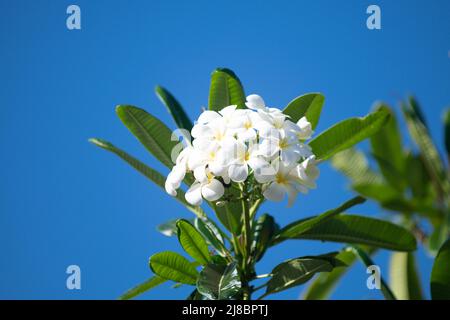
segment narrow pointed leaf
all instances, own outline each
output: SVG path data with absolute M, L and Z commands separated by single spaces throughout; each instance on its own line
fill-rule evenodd
M 241 283 L 237 268 L 236 263 L 232 263 L 228 265 L 208 264 L 201 272 L 197 284 L 197 290 L 208 299 L 213 300 L 226 300 L 234 298 L 241 291 Z
M 160 161 L 170 169 L 173 167 L 172 157 L 171 156 L 174 146 L 180 142 L 172 140 L 172 131 L 163 124 L 160 120 L 146 112 L 145 110 L 133 106 L 123 105 L 116 108 L 116 112 L 118 116 L 125 125 L 145 147 L 150 152 Z
M 154 276 L 149 279 L 143 283 L 136 286 L 132 288 L 126 292 L 118 299 L 122 300 L 128 300 L 133 298 L 157 286 L 167 281 L 167 280 L 162 278 L 158 276 Z
M 104 140 L 98 139 L 90 139 L 89 141 L 95 145 L 103 149 L 115 154 L 125 161 L 135 169 L 146 177 L 151 181 L 164 190 L 165 190 L 165 177 L 161 174 L 155 170 L 149 167 L 137 159 L 120 149 L 116 147 L 110 143 Z M 175 198 L 177 200 L 187 207 L 189 210 L 198 216 L 204 216 L 205 214 L 203 210 L 199 207 L 193 206 L 188 203 L 185 199 L 185 193 L 179 189 Z
M 242 85 L 238 77 L 231 70 L 224 68 L 218 68 L 212 73 L 211 77 L 211 81 L 208 105 L 210 110 L 219 111 L 223 108 L 230 105 L 237 105 L 239 109 L 245 107 L 245 103 L 246 99 Z
M 362 118 L 352 118 L 342 121 L 328 129 L 312 140 L 309 144 L 312 148 L 313 152 L 319 160 L 325 160 L 338 153 L 339 152 L 349 148 L 376 133 L 386 122 L 390 116 L 389 111 L 385 108 L 381 108 L 374 112 L 373 112 Z
M 155 274 L 164 279 L 173 281 L 185 284 L 193 285 L 197 282 L 198 273 L 194 265 L 182 256 L 174 252 L 166 251 L 160 253 L 154 254 L 150 259 L 149 263 L 150 267 Z
M 372 260 L 369 255 L 364 250 L 360 248 L 355 246 L 352 246 L 347 249 L 355 253 L 366 266 L 367 267 L 372 266 L 377 264 L 372 261 Z M 386 300 L 396 300 L 396 298 L 394 294 L 382 276 L 380 274 L 381 291 Z
M 278 238 L 278 242 L 289 239 L 305 239 L 338 242 L 345 243 L 360 244 L 393 250 L 402 251 L 412 251 L 416 249 L 416 240 L 413 234 L 404 228 L 389 222 L 377 219 L 362 216 L 352 215 L 341 215 L 333 217 L 309 230 L 300 234 L 290 236 L 290 238 Z
M 283 228 L 276 234 L 273 242 L 276 243 L 285 239 L 297 237 L 316 227 L 339 214 L 354 206 L 365 202 L 365 199 L 361 197 L 355 197 L 336 208 L 319 215 L 312 218 L 307 219 L 303 219 L 292 223 Z
M 181 105 L 170 92 L 161 86 L 157 86 L 155 89 L 156 94 L 161 101 L 166 107 L 169 112 L 173 118 L 178 128 L 185 129 L 190 132 L 193 126 L 192 122 L 187 114 Z
M 211 260 L 209 254 L 208 245 L 203 237 L 196 229 L 192 224 L 185 220 L 182 219 L 177 221 L 177 235 L 180 243 L 184 250 L 201 265 L 205 265 Z
M 440 249 L 438 253 L 434 262 L 431 277 L 431 296 L 433 300 L 450 300 L 450 271 L 449 273 L 450 265 L 450 239 L 448 239 Z
M 311 124 L 313 129 L 317 126 L 325 99 L 323 95 L 319 93 L 309 93 L 304 95 L 303 95 L 296 98 L 289 103 L 283 111 L 283 113 L 291 117 L 290 120 L 296 122 L 304 116 Z
M 391 254 L 390 265 L 390 287 L 395 296 L 399 300 L 421 300 L 424 298 L 422 292 L 416 266 L 414 254 L 410 252 L 395 252 Z

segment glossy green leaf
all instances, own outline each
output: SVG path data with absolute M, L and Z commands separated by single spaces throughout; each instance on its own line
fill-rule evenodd
M 155 89 L 156 94 L 161 101 L 166 107 L 169 112 L 173 118 L 178 128 L 185 129 L 190 132 L 193 126 L 192 122 L 187 114 L 179 102 L 175 98 L 171 93 L 161 86 L 157 86 Z
M 335 259 L 336 253 L 318 256 L 309 256 L 292 259 L 284 262 L 275 267 L 271 272 L 272 276 L 268 282 L 266 292 L 264 296 L 274 293 L 283 291 L 290 288 L 303 284 L 312 278 L 316 273 L 323 272 L 328 272 L 332 271 L 334 267 L 344 265 L 339 260 Z
M 366 267 L 370 267 L 376 265 L 378 265 L 377 264 L 373 262 L 368 253 L 367 253 L 362 249 L 358 247 L 354 246 L 350 246 L 348 249 L 355 253 L 366 266 Z M 392 291 L 380 273 L 380 277 L 381 291 L 386 300 L 396 300 L 396 298 Z
M 241 282 L 237 268 L 236 263 L 232 263 L 226 266 L 214 264 L 208 264 L 200 273 L 197 284 L 197 290 L 208 299 L 213 300 L 228 300 L 233 298 L 241 291 Z
M 163 124 L 160 120 L 141 109 L 133 106 L 124 105 L 116 107 L 116 113 L 124 124 L 145 147 L 152 154 L 160 161 L 170 169 L 173 167 L 173 164 L 171 156 L 173 148 L 180 142 L 172 140 L 172 131 Z
M 333 156 L 331 160 L 333 167 L 349 178 L 350 178 L 353 184 L 365 184 L 378 183 L 382 182 L 382 177 L 370 169 L 366 156 L 361 152 L 353 148 L 351 148 L 340 152 Z
M 238 77 L 231 70 L 224 68 L 218 68 L 212 73 L 211 77 L 211 81 L 208 106 L 210 110 L 219 111 L 223 108 L 230 105 L 237 105 L 239 109 L 245 107 L 245 103 L 246 99 L 242 85 Z
M 137 159 L 128 154 L 110 143 L 104 140 L 98 139 L 90 139 L 89 141 L 95 145 L 103 149 L 115 154 L 125 161 L 135 169 L 146 177 L 151 181 L 164 190 L 165 190 L 165 186 L 164 188 L 166 178 L 161 174 L 155 170 L 149 167 Z M 204 211 L 199 207 L 193 206 L 185 200 L 185 194 L 182 190 L 178 190 L 175 199 L 182 203 L 188 209 L 192 212 L 198 216 L 205 216 Z
M 388 111 L 390 115 L 389 119 L 383 127 L 376 133 L 370 137 L 372 153 L 377 162 L 380 169 L 383 175 L 390 185 L 395 187 L 398 191 L 403 191 L 406 185 L 404 178 L 405 155 L 403 151 L 403 147 L 400 133 L 395 115 L 391 108 L 383 104 L 376 106 L 376 111 L 383 107 Z
M 399 300 L 422 300 L 423 296 L 418 275 L 414 254 L 410 252 L 395 252 L 391 254 L 390 265 L 390 287 L 395 296 Z
M 226 248 L 224 243 L 224 239 L 222 233 L 218 227 L 210 220 L 205 218 L 195 218 L 194 224 L 197 230 L 201 233 L 208 243 L 216 249 L 219 254 L 223 257 L 227 256 L 228 252 Z
M 154 254 L 150 259 L 149 263 L 150 267 L 155 274 L 164 279 L 173 281 L 185 284 L 193 285 L 197 282 L 198 273 L 194 265 L 185 258 L 177 253 L 168 251 L 165 251 L 160 253 Z
M 362 216 L 352 215 L 342 215 L 333 217 L 309 230 L 297 235 L 293 235 L 289 238 L 280 238 L 280 240 L 293 239 L 305 239 L 337 242 L 357 244 L 363 244 L 376 247 L 400 251 L 411 251 L 415 250 L 417 245 L 415 237 L 409 231 L 404 228 L 389 222 L 377 219 Z
M 336 208 L 328 211 L 324 213 L 308 219 L 303 219 L 292 223 L 283 228 L 275 235 L 273 243 L 276 243 L 284 240 L 285 239 L 294 238 L 299 236 L 318 226 L 323 223 L 350 208 L 361 203 L 365 202 L 365 199 L 361 197 L 355 197 Z
M 431 276 L 431 296 L 433 300 L 450 300 L 450 239 L 448 239 L 440 249 L 438 253 L 434 262 L 432 271 Z
M 201 265 L 206 265 L 211 260 L 209 254 L 208 245 L 203 237 L 192 224 L 185 220 L 179 219 L 176 224 L 178 232 L 177 233 L 178 239 L 181 245 L 185 251 Z
M 381 108 L 373 112 L 362 118 L 351 118 L 338 123 L 325 131 L 315 138 L 309 143 L 318 160 L 325 160 L 338 153 L 339 152 L 349 148 L 374 134 L 386 123 L 390 116 L 389 111 L 385 108 Z
M 291 117 L 290 120 L 296 122 L 300 119 L 305 116 L 307 120 L 311 123 L 313 129 L 317 126 L 325 99 L 323 95 L 319 93 L 310 93 L 303 95 L 296 98 L 289 103 L 283 111 L 283 113 Z
M 167 281 L 167 280 L 162 278 L 158 276 L 153 276 L 143 283 L 136 286 L 132 288 L 125 293 L 121 296 L 118 298 L 121 300 L 128 300 L 133 298 L 157 286 Z
M 262 258 L 270 243 L 273 237 L 279 228 L 274 219 L 270 214 L 264 214 L 258 218 L 254 226 L 253 231 L 254 235 L 253 236 L 253 241 L 251 247 L 251 251 L 253 256 L 256 261 L 258 261 Z

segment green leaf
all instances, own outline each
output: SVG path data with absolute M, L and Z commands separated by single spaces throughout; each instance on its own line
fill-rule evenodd
M 376 247 L 400 251 L 411 251 L 415 250 L 417 245 L 415 237 L 409 231 L 404 228 L 389 222 L 377 219 L 362 216 L 352 215 L 342 215 L 333 217 L 309 230 L 300 234 L 293 235 L 289 238 L 279 238 L 279 241 L 290 239 L 305 239 L 337 242 L 357 244 L 363 244 Z
M 164 235 L 170 237 L 176 235 L 177 235 L 178 232 L 176 224 L 178 220 L 179 219 L 173 219 L 175 220 L 171 220 L 157 226 L 157 230 Z
M 416 113 L 411 105 L 402 105 L 402 108 L 410 134 L 418 146 L 421 152 L 421 155 L 430 178 L 436 186 L 439 193 L 446 194 L 449 190 L 449 183 L 444 171 L 443 163 L 437 149 L 430 136 L 427 129 L 423 123 L 420 115 Z
M 406 172 L 408 173 L 406 176 L 414 198 L 422 198 L 426 196 L 430 193 L 430 183 L 426 168 L 421 157 L 420 156 L 409 153 L 406 158 Z
M 156 94 L 161 101 L 166 107 L 169 112 L 173 118 L 178 128 L 185 129 L 190 132 L 193 126 L 192 122 L 189 118 L 184 109 L 171 93 L 161 86 L 157 86 L 155 89 Z
M 428 248 L 431 254 L 433 255 L 437 254 L 438 251 L 445 242 L 446 241 L 449 234 L 449 229 L 448 225 L 444 222 L 442 222 L 437 226 L 436 226 L 428 240 Z
M 424 298 L 422 292 L 416 266 L 414 254 L 410 252 L 395 252 L 391 254 L 390 267 L 390 286 L 395 296 L 399 300 L 421 300 Z
M 332 157 L 331 162 L 332 166 L 346 176 L 350 178 L 353 184 L 365 184 L 378 183 L 382 181 L 381 177 L 376 173 L 370 169 L 367 158 L 362 152 L 358 151 L 353 148 L 348 149 L 338 153 Z
M 448 239 L 440 249 L 438 253 L 434 262 L 432 271 L 431 276 L 431 296 L 433 300 L 450 300 L 450 274 L 449 270 L 450 262 L 450 239 Z
M 149 265 L 153 272 L 162 278 L 185 284 L 193 285 L 197 282 L 198 273 L 194 265 L 185 258 L 177 253 L 168 251 L 166 251 L 159 253 L 155 254 L 150 258 Z
M 308 219 L 303 219 L 292 223 L 281 229 L 275 236 L 273 243 L 279 242 L 289 238 L 294 238 L 299 236 L 318 226 L 323 223 L 350 208 L 361 203 L 365 202 L 365 199 L 361 197 L 355 197 L 338 207 L 334 209 L 329 210 L 324 213 Z
M 170 169 L 173 167 L 171 155 L 173 148 L 180 142 L 172 140 L 172 131 L 163 124 L 160 120 L 141 109 L 133 106 L 123 105 L 116 108 L 116 113 L 125 125 L 145 147 L 150 152 L 160 161 Z
M 330 254 L 319 256 L 309 256 L 292 259 L 284 262 L 275 267 L 271 272 L 272 276 L 268 282 L 266 292 L 264 296 L 282 291 L 303 284 L 312 278 L 316 273 L 323 272 L 328 272 L 332 271 L 334 267 L 342 266 L 342 262 L 338 261 L 334 257 L 336 253 Z
M 358 247 L 354 246 L 350 246 L 348 249 L 355 253 L 367 267 L 368 267 L 376 265 L 365 251 Z M 381 290 L 386 300 L 396 300 L 395 296 L 383 278 L 380 273 L 380 278 Z
M 259 261 L 263 256 L 269 245 L 273 237 L 279 228 L 272 216 L 268 214 L 263 214 L 265 215 L 260 216 L 256 222 L 254 226 L 254 230 L 253 231 L 254 235 L 253 237 L 253 241 L 251 245 L 251 251 L 255 261 Z
M 317 126 L 325 99 L 325 97 L 320 93 L 309 93 L 298 97 L 291 101 L 283 111 L 283 113 L 291 117 L 292 122 L 296 122 L 300 119 L 305 116 L 311 124 L 313 129 Z
M 224 244 L 224 239 L 221 231 L 213 222 L 208 219 L 204 218 L 195 218 L 194 224 L 196 228 L 203 236 L 210 245 L 213 246 L 222 257 L 226 257 L 228 255 L 228 251 Z
M 401 137 L 395 116 L 395 115 L 391 108 L 383 104 L 379 104 L 376 109 L 384 108 L 388 111 L 390 115 L 389 119 L 383 127 L 375 134 L 370 137 L 370 140 L 372 149 L 372 153 L 377 161 L 381 171 L 386 180 L 399 191 L 403 191 L 406 185 L 406 184 L 403 178 L 404 175 L 405 155 L 403 151 L 403 147 Z
M 242 85 L 238 77 L 231 70 L 224 68 L 218 68 L 212 73 L 211 77 L 211 81 L 209 97 L 209 101 L 208 105 L 210 110 L 219 111 L 223 108 L 230 105 L 236 105 L 240 108 L 244 108 L 246 99 Z
M 128 154 L 110 143 L 104 140 L 98 139 L 90 139 L 89 141 L 95 145 L 103 149 L 115 154 L 125 161 L 155 184 L 164 190 L 165 190 L 165 186 L 164 188 L 166 178 L 161 174 L 155 170 L 149 167 L 137 159 Z M 182 203 L 184 205 L 192 212 L 198 216 L 205 216 L 204 211 L 200 207 L 194 206 L 188 203 L 185 199 L 185 194 L 182 190 L 178 190 L 175 199 Z
M 331 272 L 327 273 L 321 273 L 313 280 L 306 290 L 303 295 L 303 299 L 308 300 L 324 300 L 328 299 L 331 294 L 338 283 L 345 274 L 357 260 L 357 256 L 352 252 L 347 250 L 343 250 L 336 255 L 336 258 L 348 266 L 345 268 L 334 268 Z M 377 250 L 369 247 L 369 254 L 371 255 Z
M 185 220 L 179 219 L 176 224 L 178 231 L 177 233 L 179 241 L 184 250 L 201 265 L 205 265 L 211 260 L 209 254 L 208 246 L 205 240 L 202 235 L 198 232 L 192 224 Z
M 450 162 L 450 108 L 449 108 L 445 110 L 444 115 L 444 137 L 445 145 L 447 153 L 447 156 Z
M 157 286 L 165 282 L 166 280 L 158 276 L 153 276 L 143 283 L 136 286 L 132 288 L 119 297 L 120 300 L 128 300 L 133 298 Z
M 369 184 L 358 184 L 351 186 L 354 190 L 363 196 L 368 198 L 373 199 L 383 204 L 391 201 L 404 198 L 402 197 L 404 196 L 395 189 L 389 185 L 382 183 L 373 183 Z
M 390 116 L 389 111 L 385 108 L 381 108 L 374 112 L 373 112 L 362 118 L 352 118 L 342 121 L 328 129 L 312 140 L 309 144 L 312 148 L 313 152 L 316 156 L 318 160 L 325 160 L 343 150 L 347 149 L 376 133 L 386 122 Z
M 241 283 L 237 268 L 236 263 L 232 263 L 226 266 L 214 264 L 208 264 L 200 273 L 197 284 L 197 290 L 208 299 L 213 300 L 226 300 L 231 299 L 239 293 L 241 288 Z
M 223 205 L 219 206 L 215 203 L 211 203 L 212 207 L 214 210 L 219 221 L 224 225 L 226 229 L 235 234 L 240 235 L 242 228 L 242 220 L 241 218 L 244 211 L 244 202 L 241 200 L 234 200 L 232 201 L 226 201 Z M 232 186 L 225 189 L 224 198 L 228 197 L 232 197 L 234 199 L 241 197 L 241 192 Z

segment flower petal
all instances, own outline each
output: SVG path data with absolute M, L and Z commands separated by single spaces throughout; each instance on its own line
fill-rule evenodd
M 201 205 L 202 201 L 202 194 L 201 189 L 202 191 L 201 184 L 198 182 L 194 182 L 191 186 L 187 191 L 185 195 L 185 197 L 186 201 L 192 205 L 197 206 Z
M 205 184 L 201 187 L 201 193 L 206 200 L 211 201 L 215 201 L 219 199 L 223 196 L 224 192 L 224 187 L 221 182 L 215 179 L 212 179 L 209 183 Z
M 247 96 L 246 101 L 247 99 L 246 106 L 250 109 L 256 110 L 261 109 L 265 109 L 265 103 L 261 96 L 254 94 L 250 94 L 252 95 Z
M 248 168 L 246 164 L 241 165 L 239 164 L 234 164 L 229 167 L 228 173 L 231 180 L 237 182 L 241 182 L 245 181 L 248 175 Z
M 278 202 L 283 200 L 285 191 L 283 187 L 275 182 L 272 182 L 263 193 L 264 197 L 272 201 L 276 201 Z

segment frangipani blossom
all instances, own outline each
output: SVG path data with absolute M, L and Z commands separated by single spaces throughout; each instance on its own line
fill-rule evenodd
M 267 107 L 263 99 L 257 95 L 249 95 L 246 104 L 247 108 L 239 108 L 235 105 L 228 106 L 217 112 L 209 110 L 203 111 L 199 117 L 191 132 L 193 139 L 192 144 L 187 146 L 176 159 L 176 163 L 166 179 L 165 188 L 168 193 L 175 196 L 188 171 L 194 174 L 195 180 L 189 188 L 185 196 L 187 201 L 194 206 L 202 205 L 203 199 L 214 202 L 222 198 L 230 184 L 253 184 L 254 189 L 259 183 L 259 197 L 264 197 L 269 200 L 280 201 L 287 195 L 289 207 L 291 206 L 299 192 L 306 193 L 309 188 L 315 188 L 318 175 L 315 159 L 310 147 L 303 142 L 310 138 L 313 133 L 311 125 L 304 116 L 296 124 L 279 109 Z M 228 195 L 227 201 L 234 201 Z

